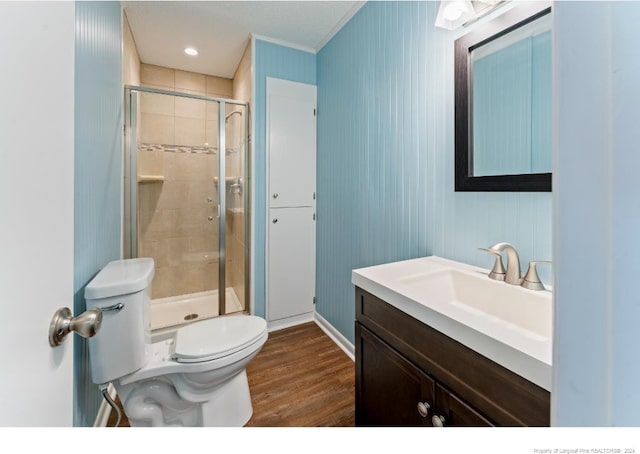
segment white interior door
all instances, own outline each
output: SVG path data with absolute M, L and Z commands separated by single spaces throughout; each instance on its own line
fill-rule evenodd
M 33 426 L 71 426 L 73 402 L 73 341 L 69 339 L 55 349 L 48 345 L 48 327 L 57 307 L 73 307 L 73 285 L 74 79 L 75 6 L 73 2 L 0 2 L 0 46 L 4 71 L 0 72 L 1 85 L 5 88 L 0 106 L 0 127 L 2 138 L 0 149 L 0 206 L 3 212 L 0 227 L 0 299 L 3 314 L 0 318 L 0 338 L 3 344 L 0 425 L 12 427 Z
M 267 128 L 268 196 L 267 243 L 267 318 L 269 322 L 280 321 L 291 323 L 290 318 L 312 313 L 315 290 L 315 244 L 316 238 L 315 221 L 316 147 L 316 86 L 269 78 L 267 82 Z

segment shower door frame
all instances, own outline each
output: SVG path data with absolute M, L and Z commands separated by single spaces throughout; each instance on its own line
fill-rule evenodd
M 250 277 L 251 219 L 250 181 L 252 181 L 250 143 L 250 107 L 248 102 L 224 98 L 213 97 L 133 85 L 125 85 L 124 95 L 125 113 L 123 132 L 124 132 L 124 175 L 129 181 L 124 185 L 123 210 L 129 213 L 129 222 L 123 222 L 123 258 L 134 258 L 138 257 L 137 218 L 138 189 L 137 166 L 137 113 L 138 109 L 137 96 L 132 96 L 132 92 L 139 92 L 189 98 L 218 103 L 218 243 L 218 299 L 219 315 L 226 315 L 226 145 L 226 134 L 225 125 L 227 104 L 244 106 L 245 122 L 244 149 L 245 156 L 244 165 L 244 227 L 245 231 L 244 270 L 244 286 L 245 290 L 244 311 L 250 312 Z

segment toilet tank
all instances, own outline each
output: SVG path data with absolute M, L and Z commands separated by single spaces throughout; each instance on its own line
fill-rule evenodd
M 152 258 L 138 258 L 113 261 L 107 264 L 86 286 L 84 294 L 87 309 L 98 307 L 103 310 L 102 324 L 96 335 L 89 339 L 89 356 L 93 383 L 98 384 L 108 383 L 142 368 L 148 362 L 151 339 L 150 314 L 150 289 L 154 271 L 154 263 Z M 121 309 L 116 309 L 121 305 Z

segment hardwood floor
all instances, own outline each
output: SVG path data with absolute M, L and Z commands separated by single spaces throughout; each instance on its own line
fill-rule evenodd
M 314 322 L 304 324 L 270 333 L 269 338 L 260 352 L 249 365 L 247 371 L 253 406 L 253 416 L 245 426 L 250 427 L 322 427 L 355 426 L 355 371 L 353 362 Z M 112 411 L 108 426 L 115 424 L 115 415 Z M 120 427 L 129 426 L 124 414 Z
M 355 426 L 355 372 L 354 363 L 346 355 L 314 322 L 305 324 L 270 333 L 269 338 L 262 350 L 250 364 L 247 370 L 252 398 L 254 413 L 247 426 L 286 426 L 290 427 Z

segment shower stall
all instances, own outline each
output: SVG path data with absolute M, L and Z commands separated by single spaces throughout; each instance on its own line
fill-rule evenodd
M 145 87 L 127 86 L 125 90 L 125 185 L 124 248 L 126 257 L 152 257 L 156 265 L 152 286 L 151 324 L 154 331 L 220 315 L 249 311 L 249 296 L 250 206 L 249 119 L 248 104 L 244 102 Z

